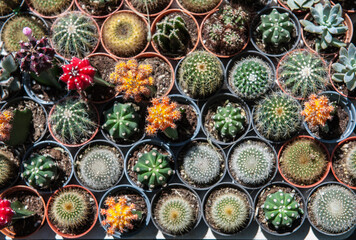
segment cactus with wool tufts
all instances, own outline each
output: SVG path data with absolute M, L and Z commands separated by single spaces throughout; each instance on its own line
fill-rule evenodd
M 206 98 L 213 94 L 219 90 L 223 83 L 223 69 L 219 60 L 217 57 L 205 51 L 196 51 L 186 56 L 181 63 L 178 72 L 178 83 L 184 92 L 186 94 L 190 97 L 195 98 Z
M 9 54 L 5 56 L 4 55 L 0 62 L 0 91 L 1 89 L 0 96 L 0 101 L 4 100 L 10 97 L 11 94 L 16 92 L 20 90 L 21 88 L 21 84 L 20 79 L 17 75 L 19 65 L 12 54 Z
M 29 0 L 29 3 L 33 8 L 35 10 L 41 14 L 48 16 L 59 14 L 69 7 L 72 1 L 73 0 L 45 0 L 47 1 L 39 0 Z
M 0 151 L 0 189 L 7 185 L 8 184 L 16 173 L 16 167 L 9 155 L 5 152 L 1 150 Z
M 211 116 L 214 122 L 214 129 L 218 131 L 221 137 L 234 138 L 244 131 L 245 129 L 246 116 L 243 114 L 245 113 L 242 107 L 240 106 L 235 106 L 228 101 L 226 105 L 218 107 L 215 115 Z
M 285 88 L 293 97 L 300 98 L 306 98 L 311 94 L 320 92 L 326 89 L 326 85 L 328 84 L 328 71 L 327 67 L 322 58 L 318 55 L 309 51 L 305 50 L 297 50 L 286 56 L 282 62 L 281 60 L 278 70 L 279 78 L 278 80 L 284 89 Z
M 332 80 L 336 82 L 345 83 L 346 86 L 348 90 L 353 91 L 356 87 L 356 48 L 355 46 L 352 42 L 347 49 L 343 47 L 342 47 L 339 52 L 339 61 L 335 63 L 332 64 L 332 68 L 335 72 L 332 76 Z
M 301 128 L 301 122 L 302 120 L 300 114 L 301 108 L 299 104 L 296 100 L 289 96 L 283 93 L 275 92 L 259 102 L 254 111 L 254 120 L 256 129 L 261 135 L 270 140 L 275 141 L 282 141 L 290 138 L 298 132 Z
M 288 6 L 292 11 L 297 10 L 309 10 L 314 4 L 319 2 L 321 0 L 287 0 L 287 4 Z
M 99 39 L 99 35 L 97 27 L 93 19 L 86 15 L 82 13 L 78 12 L 69 12 L 65 14 L 58 17 L 52 26 L 52 45 L 57 51 L 61 55 L 66 58 L 76 57 L 81 58 L 85 57 L 93 51 L 97 45 Z
M 78 175 L 84 185 L 92 189 L 98 190 L 102 190 L 107 189 L 115 185 L 118 181 L 122 173 L 123 169 L 122 165 L 120 162 L 121 157 L 119 152 L 116 148 L 103 145 L 94 145 L 96 146 L 86 148 L 79 156 L 78 160 L 76 160 L 76 166 Z
M 5 16 L 10 14 L 18 7 L 19 7 L 22 0 L 0 0 L 0 16 Z
M 329 131 L 328 130 L 327 120 L 331 120 L 332 119 L 335 108 L 332 103 L 330 103 L 328 98 L 327 97 L 323 95 L 318 97 L 317 95 L 313 94 L 309 96 L 309 101 L 305 102 L 304 105 L 305 106 L 302 112 L 301 111 L 301 115 L 305 117 L 304 121 L 308 123 L 311 127 L 319 126 L 323 127 L 324 132 L 325 131 Z
M 130 0 L 131 4 L 133 5 L 135 9 L 144 14 L 148 14 L 146 13 L 152 14 L 156 13 L 162 10 L 169 4 L 170 0 Z
M 273 73 L 270 66 L 263 60 L 258 57 L 250 57 L 240 60 L 235 64 L 230 72 L 229 81 L 230 86 L 233 88 L 235 93 L 239 96 L 246 99 L 251 100 L 257 99 L 267 92 L 271 86 L 273 82 Z
M 160 186 L 166 186 L 169 179 L 172 174 L 174 174 L 174 170 L 171 169 L 170 164 L 170 156 L 159 153 L 157 150 L 151 150 L 150 152 L 142 154 L 139 158 L 137 163 L 133 168 L 134 171 L 138 173 L 138 181 L 142 184 L 150 189 L 156 188 Z
M 210 11 L 219 5 L 220 1 L 221 0 L 178 0 L 182 5 L 185 9 L 191 12 L 198 13 L 204 13 Z
M 296 28 L 294 24 L 290 19 L 288 12 L 280 13 L 277 9 L 273 9 L 271 13 L 267 15 L 261 15 L 261 23 L 256 30 L 262 34 L 262 41 L 267 44 L 271 44 L 275 46 L 279 46 L 284 43 L 291 41 L 291 35 L 294 29 Z
M 330 185 L 319 187 L 315 192 L 310 199 L 308 205 L 309 216 L 313 215 L 314 222 L 317 227 L 323 231 L 335 234 L 344 232 L 355 226 L 356 218 L 356 212 L 355 208 L 356 204 L 356 198 L 354 193 L 342 185 L 330 184 Z

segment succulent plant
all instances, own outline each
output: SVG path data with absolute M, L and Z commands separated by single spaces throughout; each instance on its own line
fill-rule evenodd
M 256 129 L 261 135 L 270 140 L 277 141 L 281 141 L 286 140 L 293 136 L 300 130 L 301 126 L 301 118 L 300 114 L 301 108 L 299 104 L 296 100 L 289 96 L 283 93 L 275 92 L 259 102 L 255 108 L 254 116 L 253 116 L 255 124 Z
M 19 66 L 12 54 L 8 54 L 1 59 L 0 64 L 0 91 L 1 89 L 0 97 L 0 101 L 4 100 L 10 97 L 11 94 L 16 92 L 20 90 L 21 89 L 21 85 L 20 78 L 15 74 L 18 72 L 18 68 Z
M 70 0 L 45 0 L 47 1 L 39 0 L 30 0 L 29 3 L 35 10 L 41 14 L 48 16 L 59 14 L 61 13 L 69 7 L 72 1 Z
M 288 12 L 280 13 L 277 9 L 273 9 L 271 13 L 267 15 L 261 15 L 261 23 L 256 30 L 262 34 L 262 41 L 266 44 L 270 44 L 275 46 L 279 46 L 283 43 L 289 42 L 291 39 L 291 35 L 294 29 L 296 28 L 294 23 L 290 19 Z
M 294 194 L 284 192 L 281 189 L 276 192 L 268 195 L 266 201 L 263 203 L 262 208 L 264 212 L 266 221 L 274 226 L 274 228 L 278 230 L 291 228 L 296 221 L 303 216 L 304 212 L 302 208 L 295 198 Z
M 347 49 L 343 47 L 340 49 L 339 54 L 339 61 L 335 63 L 332 64 L 332 67 L 335 72 L 332 76 L 332 80 L 336 82 L 346 83 L 345 84 L 348 90 L 353 91 L 356 87 L 356 48 L 355 46 L 352 42 Z
M 337 35 L 345 34 L 348 30 L 347 26 L 343 24 L 344 21 L 342 8 L 340 4 L 333 5 L 332 7 L 330 2 L 326 0 L 325 4 L 319 3 L 310 8 L 310 12 L 313 18 L 314 22 L 307 20 L 300 20 L 300 23 L 304 26 L 304 30 L 313 34 L 315 34 L 319 37 L 315 40 L 315 49 L 318 53 L 321 50 L 326 49 L 330 47 L 334 47 L 338 48 L 342 47 L 346 47 L 346 43 L 339 40 L 336 36 Z
M 307 10 L 311 8 L 314 4 L 319 2 L 321 0 L 287 0 L 287 4 L 290 9 L 294 11 L 295 10 Z
M 204 98 L 208 97 L 218 91 L 221 86 L 223 82 L 223 70 L 219 59 L 215 56 L 205 51 L 195 51 L 184 58 L 180 65 L 178 72 L 178 82 L 179 86 L 183 89 L 184 93 L 193 98 Z
M 293 97 L 300 98 L 306 98 L 311 94 L 320 92 L 326 89 L 326 85 L 328 84 L 328 71 L 326 65 L 320 56 L 312 52 L 305 50 L 298 50 L 291 53 L 281 61 L 278 71 L 279 75 L 279 79 L 278 80 L 282 87 L 286 89 Z
M 169 4 L 170 0 L 130 0 L 131 4 L 135 7 L 136 10 L 142 13 L 147 14 L 147 13 L 152 14 L 156 13 L 162 10 Z
M 304 106 L 305 106 L 302 112 L 301 113 L 302 116 L 304 116 L 304 121 L 308 123 L 311 127 L 317 126 L 321 126 L 324 127 L 324 130 L 328 130 L 327 121 L 328 120 L 332 119 L 335 108 L 332 103 L 330 103 L 328 98 L 326 96 L 322 95 L 318 97 L 317 95 L 313 94 L 309 96 L 309 101 L 304 102 Z
M 7 226 L 11 223 L 12 219 L 12 218 L 15 213 L 11 207 L 11 205 L 10 201 L 3 199 L 0 198 L 0 230 Z
M 326 232 L 335 234 L 344 232 L 348 230 L 354 226 L 356 221 L 356 209 L 355 211 L 356 199 L 355 194 L 348 189 L 341 185 L 329 184 L 330 185 L 323 186 L 317 189 L 313 195 L 314 197 L 309 200 L 308 207 L 309 215 L 312 215 L 317 227 L 322 230 Z
M 61 55 L 66 58 L 76 57 L 81 58 L 85 57 L 93 51 L 97 45 L 99 40 L 99 36 L 98 29 L 93 19 L 83 13 L 79 12 L 69 12 L 63 15 L 62 15 L 53 23 L 52 28 L 52 45 L 57 51 Z
M 5 16 L 11 14 L 16 8 L 20 6 L 22 0 L 0 0 L 0 16 Z
M 234 176 L 235 174 L 238 181 L 246 185 L 255 186 L 259 186 L 267 182 L 270 178 L 275 168 L 276 160 L 275 154 L 271 148 L 266 144 L 260 141 L 248 140 L 235 147 L 231 155 L 230 160 L 230 164 L 229 168 L 231 172 Z
M 49 118 L 50 127 L 54 134 L 58 139 L 66 144 L 75 144 L 80 143 L 90 138 L 94 133 L 97 126 L 96 118 L 95 113 L 93 109 L 88 103 L 81 99 L 68 98 L 55 105 L 52 113 Z
M 356 148 L 354 145 L 348 152 L 345 157 L 346 161 L 345 168 L 347 170 L 348 174 L 350 174 L 353 179 L 356 179 Z
M 236 94 L 241 97 L 249 100 L 253 100 L 259 98 L 269 90 L 274 80 L 274 75 L 270 67 L 265 61 L 258 57 L 248 57 L 237 62 L 232 68 L 230 72 L 229 81 L 230 86 L 231 86 Z
M 209 11 L 213 9 L 219 5 L 220 1 L 221 0 L 178 0 L 182 5 L 185 9 L 191 12 L 198 13 L 204 13 Z
M 118 181 L 122 175 L 123 167 L 120 161 L 121 157 L 119 152 L 116 148 L 103 145 L 95 145 L 94 147 L 90 146 L 81 153 L 76 161 L 76 167 L 78 175 L 83 184 L 88 187 L 95 190 L 104 190 L 109 188 L 115 185 Z
M 137 15 L 133 13 L 116 13 L 107 19 L 102 29 L 102 40 L 104 45 L 115 55 L 120 57 L 124 57 L 128 58 L 136 55 L 143 51 L 147 44 L 148 28 L 145 22 Z
M 138 173 L 138 181 L 142 184 L 152 189 L 156 188 L 160 186 L 166 186 L 167 182 L 172 174 L 174 174 L 174 170 L 171 169 L 170 164 L 170 156 L 159 153 L 157 150 L 151 150 L 151 151 L 143 154 L 139 157 L 138 161 L 134 167 L 133 166 L 134 171 Z
M 0 189 L 4 187 L 13 179 L 14 175 L 16 175 L 16 167 L 8 155 L 1 150 L 0 151 Z

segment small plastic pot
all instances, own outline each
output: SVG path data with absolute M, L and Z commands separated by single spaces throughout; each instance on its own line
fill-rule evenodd
M 198 13 L 190 11 L 183 6 L 185 5 L 181 3 L 180 0 L 178 0 L 176 1 L 179 7 L 185 11 L 196 17 L 204 17 L 206 15 L 211 14 L 211 13 L 216 11 L 217 7 L 218 9 L 219 7 L 223 1 L 224 0 L 220 0 L 218 4 L 212 9 L 206 12 L 200 13 Z
M 127 6 L 133 11 L 141 14 L 146 17 L 155 17 L 157 16 L 168 9 L 169 9 L 173 2 L 173 0 L 170 0 L 170 1 L 165 8 L 155 13 L 154 13 L 147 15 L 147 13 L 142 13 L 140 12 L 132 5 L 131 0 L 125 0 Z
M 78 9 L 85 14 L 90 16 L 94 18 L 103 19 L 109 17 L 113 14 L 117 12 L 122 6 L 124 2 L 124 0 L 121 0 L 121 2 L 114 11 L 105 15 L 92 15 L 86 11 L 86 10 L 82 8 L 82 6 L 80 2 L 82 1 L 79 0 L 75 0 L 75 3 Z
M 6 186 L 6 185 L 1 188 L 0 186 L 0 192 L 7 189 L 11 187 L 17 183 L 20 176 L 21 168 L 21 164 L 22 156 L 20 156 L 24 153 L 19 149 L 15 149 L 17 148 L 10 147 L 1 142 L 0 143 L 0 151 L 3 151 L 3 148 L 7 148 L 7 150 L 11 151 L 16 159 L 14 161 L 18 162 L 18 166 L 16 166 L 16 172 L 14 172 L 13 176 L 10 183 Z
M 23 236 L 18 236 L 16 233 L 9 230 L 8 227 L 2 229 L 0 232 L 5 235 L 9 238 L 14 239 L 14 238 L 19 239 L 27 239 L 32 235 L 39 231 L 42 227 L 44 224 L 46 219 L 45 216 L 45 210 L 46 204 L 42 196 L 34 189 L 30 187 L 22 185 L 16 185 L 6 190 L 0 194 L 1 199 L 5 198 L 10 195 L 18 191 L 22 191 L 31 193 L 31 194 L 35 195 L 40 199 L 42 203 L 43 213 L 43 217 L 39 226 L 31 233 L 27 235 Z M 20 220 L 23 221 L 27 221 L 25 220 Z
M 1 16 L 0 14 L 0 20 L 5 20 L 3 19 L 7 20 L 6 19 L 11 17 L 16 14 L 12 11 L 12 12 L 6 15 Z M 22 7 L 25 1 L 26 0 L 22 0 L 19 5 L 18 8 L 19 9 Z
M 62 12 L 55 15 L 45 15 L 38 12 L 32 5 L 31 0 L 25 0 L 26 3 L 30 11 L 31 11 L 35 14 L 43 18 L 52 19 L 53 19 L 57 18 L 60 14 L 70 11 L 70 10 L 73 6 L 74 4 L 74 0 L 71 0 L 71 1 L 67 8 L 62 10 Z
M 243 188 L 238 185 L 231 183 L 220 183 L 212 188 L 208 191 L 206 193 L 203 198 L 202 203 L 201 210 L 203 219 L 206 225 L 215 233 L 224 236 L 228 237 L 230 236 L 234 236 L 239 233 L 247 229 L 250 225 L 254 219 L 254 214 L 253 201 L 249 193 Z M 205 209 L 206 207 L 207 201 L 212 192 L 216 190 L 222 189 L 225 188 L 233 188 L 239 190 L 239 191 L 244 193 L 248 199 L 249 205 L 249 220 L 245 227 L 239 231 L 238 232 L 227 234 L 229 233 L 224 233 L 212 227 L 207 220 L 206 215 Z
M 99 205 L 101 210 L 104 206 L 104 204 L 107 197 L 118 195 L 121 191 L 131 191 L 141 196 L 145 201 L 147 209 L 147 215 L 145 220 L 142 224 L 138 230 L 131 232 L 127 232 L 121 233 L 117 230 L 113 235 L 113 237 L 118 238 L 122 238 L 131 237 L 135 235 L 147 227 L 150 221 L 151 215 L 151 205 L 148 198 L 144 192 L 140 189 L 137 187 L 129 185 L 124 184 L 109 189 L 102 197 Z M 102 221 L 104 220 L 104 216 L 101 214 L 99 214 L 99 220 L 102 227 L 106 232 L 107 230 L 107 226 L 103 226 Z
M 356 124 L 356 110 L 354 104 L 351 103 L 351 101 L 337 93 L 338 92 L 330 91 L 326 91 L 321 93 L 319 95 L 325 95 L 330 101 L 331 102 L 336 102 L 336 104 L 344 108 L 344 109 L 347 113 L 349 117 L 349 119 L 346 130 L 345 131 L 339 138 L 335 139 L 328 140 L 320 138 L 315 136 L 308 127 L 308 125 L 304 120 L 303 123 L 305 128 L 309 134 L 311 136 L 321 142 L 332 144 L 338 143 L 350 136 L 353 132 Z
M 276 181 L 278 182 L 273 182 L 260 189 L 257 193 L 255 197 L 254 203 L 255 215 L 256 221 L 261 228 L 263 230 L 272 235 L 279 237 L 289 236 L 289 235 L 293 234 L 298 231 L 303 224 L 307 215 L 305 211 L 306 207 L 306 204 L 305 199 L 303 195 L 298 188 L 294 187 L 288 183 L 282 182 Z M 303 205 L 303 209 L 304 213 L 302 217 L 301 218 L 299 225 L 295 227 L 292 231 L 288 232 L 279 233 L 268 228 L 263 225 L 258 219 L 259 211 L 263 211 L 262 207 L 258 207 L 259 203 L 259 196 L 263 193 L 264 193 L 267 188 L 275 186 L 278 188 L 278 186 L 292 189 L 301 199 Z

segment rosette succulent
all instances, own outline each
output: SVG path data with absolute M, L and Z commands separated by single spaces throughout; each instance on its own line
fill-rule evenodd
M 287 0 L 287 4 L 290 9 L 294 11 L 295 10 L 307 10 L 311 8 L 315 3 L 319 2 L 319 0 Z
M 339 61 L 335 63 L 332 64 L 332 67 L 335 72 L 332 76 L 332 80 L 336 82 L 345 83 L 346 86 L 348 90 L 353 91 L 356 87 L 356 48 L 355 46 L 352 42 L 347 49 L 343 47 L 340 49 L 339 56 Z

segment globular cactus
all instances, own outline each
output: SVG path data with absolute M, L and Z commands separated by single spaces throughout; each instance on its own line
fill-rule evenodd
M 95 112 L 89 104 L 83 100 L 79 99 L 68 98 L 62 101 L 55 105 L 52 113 L 49 117 L 49 121 L 51 129 L 55 137 L 66 144 L 77 144 L 85 141 L 89 139 L 94 133 L 97 127 Z
M 99 40 L 99 36 L 98 29 L 93 19 L 86 15 L 80 12 L 69 12 L 63 15 L 62 15 L 53 23 L 52 28 L 52 45 L 57 52 L 66 58 L 78 57 L 79 58 L 84 58 L 94 50 Z
M 276 192 L 268 195 L 266 201 L 263 203 L 262 208 L 264 212 L 266 221 L 271 224 L 272 224 L 274 228 L 278 230 L 291 228 L 294 223 L 303 216 L 304 212 L 302 208 L 295 198 L 294 194 L 283 192 L 281 189 Z
M 356 148 L 354 145 L 348 152 L 345 157 L 345 168 L 348 174 L 350 174 L 353 179 L 356 179 Z
M 20 79 L 17 73 L 18 73 L 18 68 L 19 66 L 12 54 L 8 54 L 1 59 L 0 64 L 0 91 L 1 89 L 0 96 L 0 101 L 2 101 L 10 97 L 10 95 L 20 90 L 21 88 L 21 84 Z
M 287 4 L 290 9 L 294 11 L 295 10 L 308 10 L 316 3 L 320 1 L 318 0 L 287 0 Z
M 285 57 L 283 61 L 281 61 L 278 70 L 279 78 L 278 80 L 281 86 L 289 92 L 293 97 L 300 98 L 304 98 L 308 97 L 311 93 L 318 93 L 325 90 L 328 83 L 328 70 L 326 65 L 320 56 L 316 54 L 306 50 L 298 50 L 291 53 Z
M 335 63 L 332 64 L 332 68 L 335 72 L 332 76 L 332 80 L 339 83 L 345 83 L 346 86 L 348 90 L 353 91 L 356 87 L 356 48 L 355 46 L 352 42 L 347 49 L 343 47 L 340 49 L 339 54 L 339 61 Z
M 231 155 L 230 160 L 230 164 L 229 168 L 232 174 L 236 176 L 236 180 L 237 180 L 245 185 L 254 186 L 259 186 L 265 183 L 270 179 L 274 169 L 275 169 L 276 159 L 275 155 L 272 149 L 266 144 L 260 141 L 248 140 L 240 144 L 234 149 Z
M 97 190 L 104 190 L 109 188 L 113 186 L 117 183 L 119 179 L 122 174 L 123 168 L 121 161 L 121 157 L 119 152 L 116 148 L 103 145 L 95 145 L 94 147 L 90 146 L 81 153 L 76 160 L 76 167 L 78 176 L 84 185 L 92 189 Z
M 22 0 L 0 0 L 0 16 L 5 16 L 11 14 L 13 10 L 15 10 L 20 4 Z
M 61 13 L 69 7 L 72 1 L 70 0 L 45 0 L 47 1 L 39 0 L 30 0 L 29 3 L 33 8 L 34 9 L 41 14 L 48 16 L 60 14 Z
M 271 13 L 267 15 L 261 15 L 261 23 L 256 30 L 262 34 L 262 41 L 266 44 L 270 44 L 275 46 L 279 46 L 284 43 L 291 41 L 291 35 L 294 29 L 296 28 L 294 23 L 290 19 L 288 12 L 280 13 L 277 9 L 273 9 Z
M 58 175 L 57 174 L 58 169 L 56 164 L 50 156 L 35 154 L 26 160 L 23 164 L 24 169 L 22 175 L 22 176 L 29 184 L 35 188 L 46 189 L 50 188 L 56 179 Z
M 302 138 L 294 141 L 287 145 L 283 151 L 280 158 L 280 167 L 281 171 L 285 176 L 290 181 L 299 185 L 310 185 L 315 183 L 321 179 L 325 173 L 327 169 L 328 159 L 327 155 L 324 149 L 315 141 L 310 139 Z
M 207 12 L 215 8 L 220 2 L 220 0 L 178 0 L 185 9 L 191 12 L 198 13 L 202 13 Z
M 254 100 L 260 97 L 266 93 L 270 88 L 274 80 L 273 75 L 271 68 L 265 61 L 258 57 L 249 57 L 237 62 L 233 67 L 230 72 L 229 83 L 232 88 L 237 95 L 245 99 Z
M 151 150 L 150 152 L 142 154 L 139 158 L 137 163 L 133 168 L 134 171 L 138 173 L 138 181 L 142 184 L 150 189 L 153 189 L 162 186 L 166 186 L 169 179 L 172 174 L 174 174 L 174 170 L 171 169 L 170 164 L 170 156 L 159 153 L 157 150 Z
M 122 104 L 122 103 L 115 102 L 111 108 L 104 112 L 105 122 L 102 127 L 115 139 L 119 139 L 128 140 L 131 136 L 139 131 L 139 123 L 140 119 L 139 109 L 137 109 L 137 106 L 131 103 Z
M 355 194 L 343 186 L 334 184 L 328 184 L 330 185 L 323 186 L 317 189 L 313 196 L 308 204 L 308 211 L 309 216 L 312 215 L 315 221 L 315 225 L 320 229 L 325 232 L 335 234 L 342 233 L 346 231 L 355 226 L 356 218 L 356 199 Z
M 305 102 L 304 105 L 305 106 L 301 114 L 306 119 L 304 119 L 311 127 L 318 126 L 326 126 L 327 119 L 328 120 L 332 119 L 332 112 L 333 114 L 335 108 L 334 107 L 330 102 L 329 104 L 329 99 L 325 96 L 318 96 L 314 94 L 313 94 L 309 96 L 309 101 Z
M 189 97 L 196 98 L 206 98 L 210 96 L 219 90 L 223 83 L 223 70 L 219 59 L 215 56 L 205 51 L 195 51 L 184 58 L 180 65 L 178 72 L 178 83 L 180 87 Z
M 0 197 L 0 230 L 1 230 L 6 227 L 10 224 L 11 224 L 12 219 L 15 213 L 11 207 L 11 202 L 5 199 L 1 199 Z
M 14 175 L 16 175 L 16 167 L 9 155 L 4 152 L 1 149 L 0 151 L 0 189 L 4 187 L 13 179 Z
M 114 55 L 127 58 L 132 57 L 138 54 L 143 51 L 147 44 L 148 29 L 146 23 L 137 15 L 133 13 L 120 13 L 120 12 L 110 16 L 103 26 L 102 31 L 102 39 L 103 43 Z
M 246 118 L 244 109 L 240 106 L 235 106 L 229 102 L 226 105 L 222 106 L 218 106 L 217 110 L 215 115 L 211 116 L 214 122 L 214 129 L 218 131 L 220 136 L 224 138 L 234 138 L 244 131 L 245 129 L 246 122 Z
M 301 108 L 297 101 L 291 97 L 283 93 L 275 92 L 259 102 L 255 109 L 253 119 L 254 117 L 255 128 L 261 135 L 270 140 L 277 141 L 281 141 L 286 140 L 290 138 L 298 132 L 301 128 L 301 118 L 300 114 Z
M 165 54 L 172 56 L 181 56 L 185 54 L 190 37 L 190 35 L 186 24 L 184 20 L 181 16 L 177 15 L 178 16 L 167 16 L 162 20 L 156 24 L 156 31 L 152 38 L 154 42 L 159 48 Z
M 169 4 L 170 0 L 130 0 L 131 4 L 133 5 L 136 10 L 144 14 L 148 14 L 146 13 L 153 14 L 159 12 L 162 10 Z

